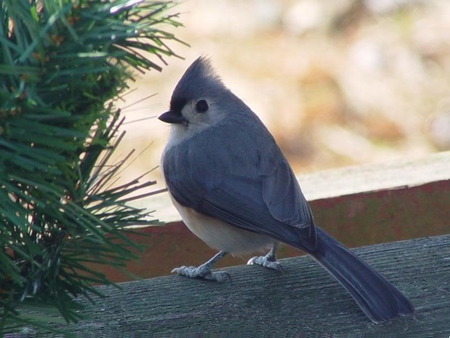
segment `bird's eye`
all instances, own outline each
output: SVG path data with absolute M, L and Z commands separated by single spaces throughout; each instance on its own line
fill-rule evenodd
M 196 107 L 197 112 L 201 113 L 205 113 L 209 108 L 209 106 L 206 100 L 202 99 L 196 102 L 196 104 L 195 109 Z

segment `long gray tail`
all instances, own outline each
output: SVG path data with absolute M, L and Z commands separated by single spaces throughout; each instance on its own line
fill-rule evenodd
M 317 234 L 318 242 L 317 249 L 310 253 L 315 260 L 321 265 L 339 282 L 340 282 L 355 300 L 365 314 L 375 323 L 392 320 L 400 315 L 408 315 L 414 313 L 414 307 L 406 297 L 387 280 L 363 261 L 337 241 L 317 226 Z

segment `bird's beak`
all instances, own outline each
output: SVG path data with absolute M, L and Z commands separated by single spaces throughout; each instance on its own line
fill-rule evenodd
M 183 117 L 180 113 L 174 112 L 169 110 L 161 115 L 157 118 L 164 122 L 174 124 L 181 124 L 186 125 L 188 124 L 188 120 Z

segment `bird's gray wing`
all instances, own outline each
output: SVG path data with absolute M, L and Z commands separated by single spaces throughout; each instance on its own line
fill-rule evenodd
M 173 148 L 166 153 L 163 167 L 166 183 L 172 195 L 180 204 L 243 229 L 263 234 L 303 249 L 312 250 L 316 247 L 315 228 L 310 210 L 290 167 L 273 140 L 269 143 L 260 141 L 255 133 L 247 133 L 238 137 L 241 143 L 250 142 L 252 149 L 237 149 L 232 142 L 228 147 L 226 141 L 226 130 L 216 130 L 212 135 L 205 135 L 200 139 L 195 140 L 195 148 L 188 142 Z M 216 144 L 215 139 L 222 140 L 222 144 Z M 234 130 L 235 137 L 240 130 Z M 258 144 L 265 145 L 261 149 Z

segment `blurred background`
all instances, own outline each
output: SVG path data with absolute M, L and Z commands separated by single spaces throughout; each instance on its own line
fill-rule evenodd
M 132 90 L 121 104 L 127 118 L 123 128 L 128 132 L 116 156 L 122 157 L 135 148 L 134 161 L 122 174 L 122 180 L 130 180 L 159 165 L 159 160 L 170 127 L 155 118 L 169 107 L 171 92 L 187 67 L 200 55 L 208 55 L 227 86 L 253 109 L 268 126 L 297 174 L 357 164 L 381 162 L 399 158 L 419 157 L 429 153 L 450 149 L 450 1 L 378 0 L 185 0 L 173 9 L 173 13 L 181 12 L 179 20 L 185 27 L 166 27 L 178 38 L 189 44 L 190 48 L 172 43 L 171 48 L 186 60 L 173 58 L 167 59 L 168 64 L 161 73 L 153 72 L 140 76 L 130 86 Z M 148 179 L 160 181 L 160 170 L 156 169 L 146 175 Z

